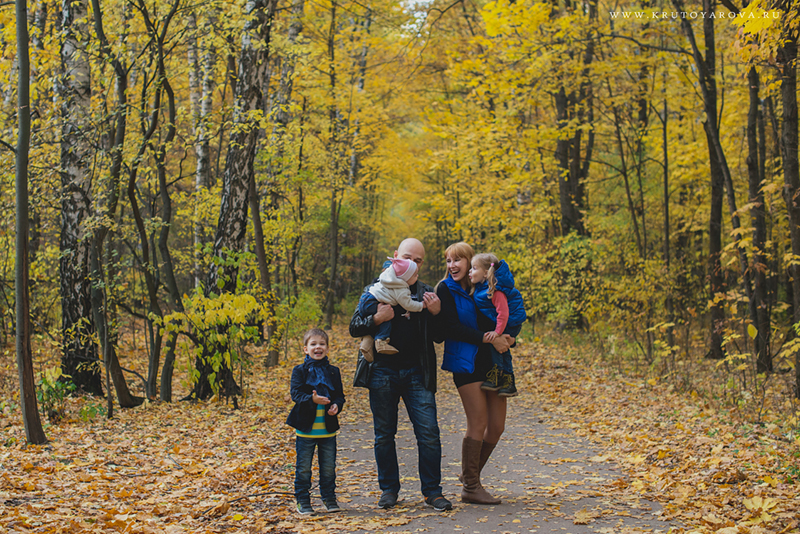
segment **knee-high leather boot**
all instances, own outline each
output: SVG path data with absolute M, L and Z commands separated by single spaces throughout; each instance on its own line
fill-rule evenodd
M 484 442 L 465 437 L 462 442 L 462 470 L 463 488 L 461 494 L 461 501 L 467 503 L 495 505 L 502 501 L 491 496 L 481 485 L 479 472 L 482 446 Z
M 498 443 L 491 443 L 483 440 L 480 453 L 479 470 L 479 475 L 490 457 L 497 444 Z

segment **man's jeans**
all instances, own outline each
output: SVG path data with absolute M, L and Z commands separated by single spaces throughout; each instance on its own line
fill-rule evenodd
M 336 455 L 337 449 L 336 436 L 321 438 L 309 438 L 296 436 L 296 460 L 295 483 L 295 495 L 297 502 L 310 502 L 311 474 L 315 446 L 318 450 L 319 472 L 320 480 L 319 484 L 321 497 L 325 501 L 335 501 L 336 463 Z
M 395 439 L 398 423 L 399 399 L 403 399 L 417 439 L 419 460 L 419 472 L 422 493 L 425 497 L 441 495 L 441 446 L 434 393 L 424 388 L 421 370 L 417 368 L 396 371 L 386 367 L 373 365 L 369 386 L 370 405 L 373 416 L 375 440 L 374 449 L 378 471 L 379 485 L 382 491 L 400 492 L 400 481 Z

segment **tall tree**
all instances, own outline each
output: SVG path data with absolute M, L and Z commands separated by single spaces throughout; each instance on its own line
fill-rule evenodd
M 219 257 L 231 252 L 236 253 L 242 251 L 247 227 L 250 186 L 253 179 L 255 153 L 260 130 L 259 126 L 266 89 L 266 78 L 272 22 L 276 11 L 277 0 L 249 0 L 246 6 L 246 21 L 241 40 L 241 48 L 235 94 L 234 125 L 231 131 L 223 178 L 220 214 L 214 241 L 214 256 Z M 220 371 L 215 373 L 210 361 L 213 347 L 208 347 L 203 356 L 199 357 L 196 362 L 199 375 L 191 394 L 197 399 L 210 398 L 214 390 L 208 379 L 213 375 L 220 388 L 220 393 L 228 397 L 236 395 L 238 390 L 230 366 L 224 362 Z M 238 272 L 238 267 L 229 263 L 212 263 L 207 277 L 205 290 L 206 294 L 235 291 Z
M 767 262 L 767 231 L 764 196 L 762 188 L 764 177 L 761 171 L 763 167 L 763 157 L 760 153 L 758 129 L 760 113 L 760 101 L 759 94 L 760 78 L 755 66 L 751 66 L 748 72 L 750 106 L 748 111 L 747 128 L 748 155 L 746 160 L 748 169 L 749 199 L 751 206 L 751 217 L 753 229 L 753 260 L 750 269 L 754 283 L 753 290 L 753 298 L 750 305 L 754 308 L 756 335 L 754 339 L 757 362 L 757 370 L 762 373 L 772 371 L 772 358 L 769 344 L 771 327 L 766 278 Z
M 16 151 L 16 261 L 15 272 L 16 322 L 16 354 L 20 385 L 20 401 L 27 441 L 33 444 L 43 444 L 47 441 L 38 412 L 32 360 L 29 288 L 29 261 L 28 238 L 29 223 L 28 212 L 28 165 L 31 129 L 30 98 L 30 74 L 27 5 L 27 0 L 16 0 L 17 54 L 19 69 L 17 90 L 18 136 Z
M 96 395 L 102 394 L 97 349 L 92 339 L 95 329 L 91 308 L 89 266 L 90 240 L 85 225 L 91 209 L 91 175 L 93 126 L 91 120 L 91 71 L 89 51 L 88 13 L 87 0 L 65 0 L 62 7 L 61 77 L 59 87 L 62 122 L 61 141 L 61 245 L 60 276 L 63 349 L 62 372 L 70 376 L 77 387 Z
M 592 27 L 597 18 L 597 0 L 584 0 L 581 8 L 586 12 L 589 29 L 584 50 L 576 47 L 575 51 L 568 52 L 571 60 L 576 55 L 581 65 L 581 76 L 577 87 L 569 87 L 565 84 L 559 88 L 554 97 L 558 127 L 561 131 L 556 144 L 556 157 L 559 173 L 559 193 L 561 212 L 561 226 L 562 236 L 574 231 L 579 235 L 587 235 L 583 219 L 583 211 L 586 206 L 585 180 L 588 174 L 594 143 L 594 129 L 588 128 L 585 147 L 583 143 L 584 128 L 575 126 L 591 125 L 593 121 L 593 87 L 589 69 L 595 58 L 595 38 Z
M 795 325 L 800 324 L 800 265 L 797 260 L 800 256 L 800 164 L 798 160 L 798 112 L 797 89 L 797 64 L 798 54 L 797 35 L 787 29 L 778 54 L 781 78 L 781 98 L 783 104 L 781 146 L 783 159 L 784 179 L 783 193 L 789 215 L 789 228 L 792 254 L 795 258 L 790 265 L 793 311 L 793 321 Z M 800 398 L 800 355 L 797 353 L 795 362 L 796 384 L 796 397 Z M 787 13 L 789 7 L 787 2 Z

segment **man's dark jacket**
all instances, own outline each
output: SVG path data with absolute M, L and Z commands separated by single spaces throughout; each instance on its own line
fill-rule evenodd
M 307 368 L 301 364 L 294 367 L 291 378 L 291 397 L 295 403 L 285 423 L 303 433 L 310 433 L 316 416 L 317 404 L 312 401 L 313 386 L 306 384 Z M 339 369 L 329 364 L 326 369 L 330 382 L 334 388 L 329 397 L 331 404 L 337 404 L 341 414 L 345 401 L 342 382 Z M 324 418 L 327 432 L 332 433 L 339 429 L 338 414 L 333 416 L 327 414 L 329 406 L 325 406 Z
M 437 359 L 433 341 L 441 342 L 441 339 L 433 339 L 437 324 L 436 317 L 430 314 L 427 309 L 423 309 L 418 323 L 420 330 L 419 334 L 422 338 L 421 345 L 425 348 L 419 355 L 419 365 L 422 371 L 424 387 L 428 390 L 435 393 L 437 388 Z M 352 337 L 362 337 L 366 335 L 375 335 L 377 328 L 373 321 L 373 316 L 361 317 L 357 305 L 348 328 Z M 417 300 L 422 302 L 425 292 L 435 292 L 432 287 L 417 280 Z M 370 285 L 365 288 L 365 292 L 369 290 Z M 396 308 L 395 317 L 399 316 Z

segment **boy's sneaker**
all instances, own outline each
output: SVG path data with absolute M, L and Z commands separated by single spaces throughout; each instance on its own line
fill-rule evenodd
M 366 361 L 370 363 L 374 362 L 374 341 L 372 336 L 365 336 L 361 338 L 360 349 L 361 353 Z
M 518 392 L 515 386 L 515 381 L 514 374 L 503 373 L 503 383 L 502 387 L 498 391 L 498 397 L 514 397 L 518 395 Z
M 497 365 L 494 365 L 487 374 L 487 377 L 480 387 L 482 390 L 489 391 L 498 391 L 501 387 L 500 383 L 503 377 L 503 373 L 502 372 Z
M 434 508 L 434 510 L 440 512 L 450 510 L 452 509 L 452 503 L 441 495 L 433 495 L 425 498 L 425 504 Z
M 378 507 L 382 509 L 389 509 L 393 507 L 397 504 L 398 496 L 396 493 L 389 491 L 384 491 L 381 496 L 378 502 Z
M 383 354 L 396 354 L 399 352 L 396 348 L 389 344 L 388 339 L 375 339 L 375 349 L 378 353 Z
M 344 511 L 339 506 L 336 500 L 325 500 L 324 503 L 325 508 L 328 513 L 334 513 Z
M 297 511 L 302 515 L 311 515 L 315 513 L 315 512 L 310 502 L 297 502 Z

